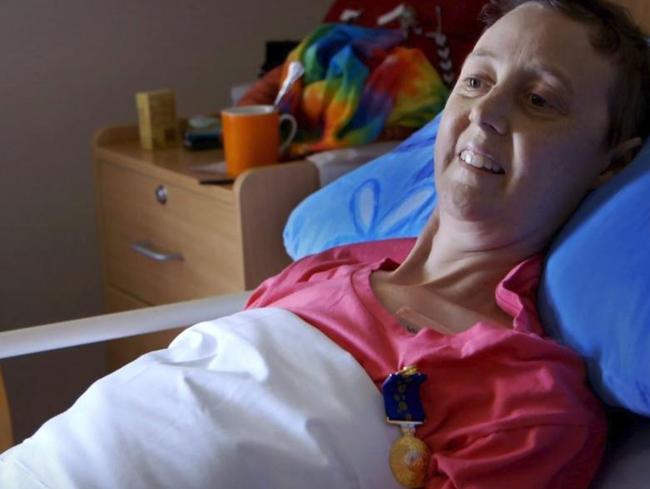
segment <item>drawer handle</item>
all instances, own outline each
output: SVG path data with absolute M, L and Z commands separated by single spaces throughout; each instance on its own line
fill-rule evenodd
M 174 252 L 168 253 L 156 248 L 150 241 L 139 241 L 131 244 L 131 249 L 153 260 L 162 262 L 171 261 L 183 261 L 185 257 L 180 253 Z

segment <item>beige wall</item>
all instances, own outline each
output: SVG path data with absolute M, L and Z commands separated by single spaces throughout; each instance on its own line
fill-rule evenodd
M 79 317 L 101 312 L 99 257 L 97 249 L 93 178 L 89 144 L 93 129 L 135 119 L 133 93 L 139 90 L 166 87 L 176 90 L 178 114 L 190 115 L 219 108 L 228 103 L 230 85 L 253 79 L 262 60 L 264 39 L 300 39 L 319 22 L 331 1 L 327 0 L 191 0 L 107 1 L 67 0 L 63 2 L 28 0 L 3 0 L 0 13 L 0 330 Z M 100 369 L 98 349 L 87 349 L 3 362 L 16 416 L 17 437 L 29 432 L 41 417 L 65 407 L 73 395 Z M 45 406 L 29 403 L 36 389 L 47 394 Z

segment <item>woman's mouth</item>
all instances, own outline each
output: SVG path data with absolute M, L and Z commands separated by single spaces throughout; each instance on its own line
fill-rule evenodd
M 475 168 L 497 174 L 505 174 L 504 169 L 490 158 L 486 156 L 468 149 L 465 149 L 460 152 L 459 157 L 463 162 Z

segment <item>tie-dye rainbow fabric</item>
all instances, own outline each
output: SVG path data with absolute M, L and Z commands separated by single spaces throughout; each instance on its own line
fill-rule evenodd
M 343 24 L 325 24 L 318 28 L 290 53 L 284 65 L 285 74 L 290 61 L 301 61 L 306 72 L 279 104 L 281 112 L 290 112 L 298 118 L 299 132 L 291 151 L 292 157 L 324 150 L 368 143 L 377 139 L 385 128 L 419 128 L 429 121 L 441 110 L 448 95 L 448 90 L 421 50 L 401 47 L 404 38 L 399 30 L 375 29 Z

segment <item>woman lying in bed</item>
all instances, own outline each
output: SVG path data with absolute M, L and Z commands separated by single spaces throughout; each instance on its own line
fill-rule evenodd
M 584 195 L 636 148 L 647 133 L 648 54 L 641 33 L 614 7 L 604 1 L 497 1 L 487 13 L 491 23 L 466 61 L 443 113 L 435 149 L 435 172 L 438 206 L 426 229 L 417 240 L 386 241 L 339 248 L 301 260 L 262 285 L 251 298 L 248 307 L 276 306 L 289 310 L 316 326 L 355 357 L 379 388 L 390 373 L 413 364 L 428 377 L 419 389 L 427 420 L 417 428 L 417 436 L 426 442 L 431 455 L 416 451 L 412 454 L 415 473 L 419 456 L 426 460 L 425 487 L 494 488 L 587 487 L 598 465 L 604 444 L 605 424 L 599 406 L 585 385 L 583 366 L 576 355 L 545 337 L 535 311 L 535 293 L 541 270 L 541 252 Z
M 395 476 L 408 487 L 482 489 L 588 487 L 604 448 L 605 428 L 603 413 L 586 385 L 583 365 L 575 354 L 544 336 L 534 305 L 544 247 L 587 192 L 630 157 L 647 133 L 649 61 L 643 34 L 616 8 L 602 0 L 506 0 L 493 3 L 488 27 L 469 56 L 445 108 L 436 141 L 434 166 L 439 205 L 421 237 L 342 247 L 303 259 L 260 286 L 251 297 L 247 311 L 210 324 L 199 324 L 180 335 L 167 350 L 150 354 L 93 385 L 68 412 L 50 421 L 29 440 L 0 456 L 0 487 L 311 487 L 395 487 L 382 442 L 398 439 L 389 460 Z M 387 378 L 385 400 L 390 416 L 406 433 L 384 424 L 383 409 L 374 402 Z

